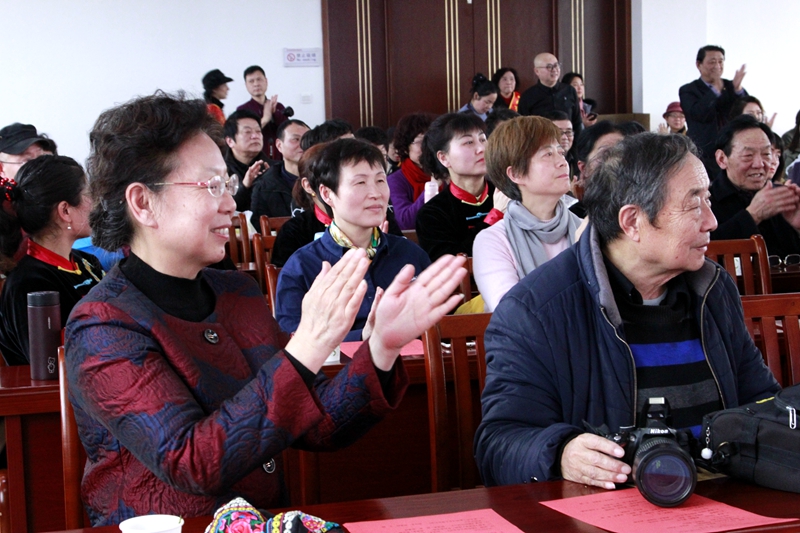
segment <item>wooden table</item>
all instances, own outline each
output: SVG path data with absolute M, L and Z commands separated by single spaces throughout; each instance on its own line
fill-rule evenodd
M 63 466 L 61 453 L 60 408 L 58 381 L 30 381 L 30 366 L 0 367 L 0 416 L 5 417 L 6 442 L 8 465 L 8 485 L 11 528 L 13 532 L 40 531 L 64 528 Z
M 503 487 L 481 488 L 471 490 L 309 506 L 302 509 L 303 511 L 340 524 L 359 521 L 398 518 L 491 508 L 525 532 L 545 532 L 556 531 L 560 533 L 604 531 L 535 503 L 543 501 L 593 494 L 602 490 L 568 482 L 547 482 Z M 771 490 L 743 483 L 727 478 L 699 482 L 696 493 L 724 503 L 766 516 L 785 518 L 800 518 L 800 495 L 792 493 Z M 186 520 L 182 533 L 202 533 L 211 520 L 210 516 Z M 770 526 L 768 531 L 791 532 L 800 532 L 800 522 Z M 118 526 L 73 530 L 72 533 L 118 533 Z M 757 528 L 737 531 L 758 531 Z
M 800 265 L 791 265 L 783 268 L 771 267 L 770 272 L 771 274 L 773 293 L 783 293 L 800 292 Z

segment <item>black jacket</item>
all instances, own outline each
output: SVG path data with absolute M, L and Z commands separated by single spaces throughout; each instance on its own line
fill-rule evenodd
M 717 219 L 718 228 L 711 233 L 711 240 L 738 239 L 746 239 L 755 234 L 761 234 L 764 238 L 769 254 L 778 255 L 782 258 L 789 254 L 800 253 L 800 235 L 780 214 L 763 221 L 757 225 L 747 210 L 754 193 L 741 190 L 734 186 L 727 176 L 726 172 L 722 171 L 712 183 L 710 187 L 712 211 Z
M 473 241 L 478 232 L 490 226 L 485 220 L 493 208 L 493 196 L 495 189 L 493 184 L 489 183 L 488 196 L 483 203 L 479 205 L 466 203 L 455 197 L 447 186 L 423 206 L 417 214 L 416 229 L 420 245 L 428 254 L 433 262 L 444 254 L 454 254 L 463 253 L 471 257 Z
M 688 135 L 701 151 L 701 158 L 708 171 L 709 177 L 713 179 L 719 170 L 715 160 L 715 144 L 719 131 L 728 121 L 728 117 L 734 104 L 740 97 L 735 93 L 732 81 L 723 79 L 723 90 L 719 97 L 706 84 L 702 79 L 698 79 L 679 88 L 679 95 L 681 106 L 685 115 L 688 129 Z M 741 96 L 748 95 L 745 90 Z
M 29 365 L 29 351 L 27 297 L 28 292 L 45 291 L 56 291 L 60 294 L 61 317 L 61 328 L 65 326 L 70 313 L 79 300 L 88 293 L 91 288 L 98 284 L 104 275 L 101 264 L 94 255 L 72 249 L 72 255 L 79 268 L 75 271 L 68 271 L 45 262 L 26 254 L 10 273 L 0 295 L 0 348 L 7 365 Z
M 284 173 L 292 177 L 297 178 L 286 171 L 283 161 L 273 164 L 253 185 L 250 207 L 252 211 L 251 223 L 258 229 L 260 216 L 265 215 L 271 217 L 284 217 L 292 215 L 292 187 L 284 177 Z
M 558 82 L 551 88 L 539 82 L 522 93 L 517 111 L 523 116 L 534 115 L 542 116 L 551 111 L 557 110 L 565 112 L 570 117 L 575 133 L 580 132 L 583 128 L 577 94 L 572 86 Z
M 235 174 L 238 176 L 240 185 L 237 193 L 234 197 L 236 204 L 236 210 L 242 212 L 250 209 L 253 189 L 258 182 L 263 176 L 257 178 L 254 184 L 249 188 L 245 187 L 242 182 L 247 171 L 256 161 L 263 160 L 269 162 L 265 154 L 261 152 L 247 164 L 239 162 L 233 154 L 232 150 L 228 149 L 225 155 L 225 161 L 229 176 Z

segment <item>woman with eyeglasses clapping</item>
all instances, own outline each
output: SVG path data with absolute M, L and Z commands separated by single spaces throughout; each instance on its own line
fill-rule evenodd
M 454 304 L 450 279 L 464 272 L 458 261 L 441 262 L 412 281 L 408 268 L 399 274 L 376 307 L 372 334 L 341 372 L 329 380 L 319 370 L 350 329 L 367 288 L 363 277 L 370 263 L 362 249 L 348 252 L 333 267 L 325 263 L 302 303 L 302 316 L 294 336 L 287 342 L 279 330 L 255 281 L 245 274 L 204 268 L 224 257 L 238 180 L 226 175 L 226 166 L 216 142 L 220 132 L 202 101 L 158 93 L 103 112 L 90 134 L 91 152 L 87 166 L 96 203 L 89 218 L 97 244 L 109 250 L 130 244 L 130 256 L 111 270 L 101 284 L 73 310 L 65 335 L 67 375 L 79 430 L 88 458 L 81 491 L 93 526 L 114 524 L 132 516 L 157 513 L 187 517 L 207 515 L 239 495 L 260 509 L 287 505 L 281 452 L 288 447 L 334 449 L 353 442 L 400 402 L 408 380 L 398 356 L 400 348 L 436 322 Z

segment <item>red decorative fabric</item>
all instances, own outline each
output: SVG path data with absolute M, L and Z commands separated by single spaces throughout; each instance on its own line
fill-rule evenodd
M 431 180 L 431 177 L 423 172 L 421 168 L 414 163 L 410 158 L 406 158 L 401 164 L 401 171 L 413 188 L 413 201 L 416 201 L 418 197 L 424 193 L 425 184 Z
M 331 224 L 332 218 L 328 216 L 326 212 L 321 209 L 315 204 L 314 209 L 316 218 L 327 227 Z
M 488 183 L 485 182 L 485 186 L 483 191 L 479 197 L 475 197 L 470 193 L 460 188 L 452 182 L 450 184 L 450 190 L 453 196 L 465 203 L 472 205 L 480 205 L 487 199 L 489 188 Z
M 65 258 L 54 252 L 36 243 L 32 240 L 28 240 L 28 245 L 27 254 L 43 262 L 53 266 L 61 268 L 68 271 L 73 271 L 78 268 L 72 260 Z
M 514 91 L 510 97 L 506 98 L 500 94 L 500 96 L 505 102 L 507 104 L 508 108 L 514 111 L 518 111 L 518 107 L 520 98 L 520 92 Z
M 209 103 L 207 106 L 208 113 L 216 120 L 223 126 L 225 122 L 225 117 L 223 112 L 221 108 L 215 104 Z

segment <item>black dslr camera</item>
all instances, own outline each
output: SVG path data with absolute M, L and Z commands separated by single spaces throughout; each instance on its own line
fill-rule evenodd
M 670 418 L 669 405 L 665 398 L 650 398 L 643 408 L 639 423 L 640 427 L 624 427 L 617 433 L 602 435 L 624 448 L 625 454 L 622 460 L 631 466 L 632 470 L 631 476 L 640 492 L 651 503 L 663 507 L 675 507 L 687 500 L 694 492 L 697 480 L 697 473 L 694 461 L 686 449 L 688 445 L 686 435 L 679 432 L 669 426 Z

